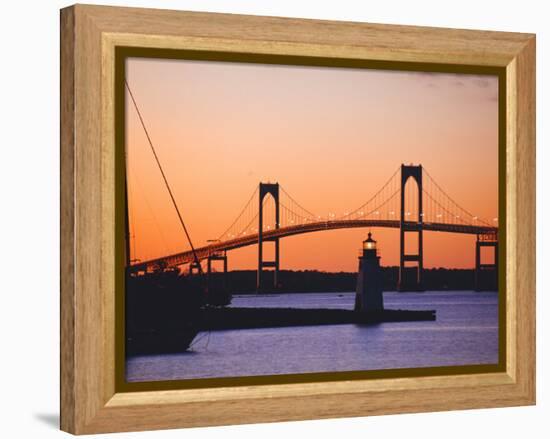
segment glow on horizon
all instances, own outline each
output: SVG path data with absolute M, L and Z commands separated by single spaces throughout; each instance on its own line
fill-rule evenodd
M 355 69 L 284 66 L 175 60 L 129 59 L 127 63 L 127 79 L 136 98 L 195 245 L 200 246 L 219 236 L 237 215 L 260 181 L 279 181 L 297 201 L 313 212 L 342 214 L 362 204 L 382 185 L 401 163 L 421 163 L 447 192 L 461 205 L 480 218 L 496 218 L 498 211 L 498 78 L 494 76 L 405 72 Z M 127 144 L 129 199 L 132 257 L 143 260 L 189 249 L 134 109 L 127 96 Z M 363 228 L 318 232 L 281 239 L 281 269 L 316 269 L 326 271 L 357 271 L 357 251 L 368 231 Z M 474 266 L 474 236 L 431 232 L 424 232 L 424 267 L 470 268 Z M 378 241 L 383 265 L 398 265 L 399 231 L 387 229 L 372 229 L 373 237 Z M 257 246 L 251 246 L 229 252 L 229 269 L 255 269 L 257 262 Z

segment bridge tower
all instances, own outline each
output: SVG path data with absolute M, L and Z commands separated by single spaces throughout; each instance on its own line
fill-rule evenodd
M 475 284 L 475 291 L 495 291 L 498 287 L 498 239 L 496 233 L 489 233 L 487 234 L 477 234 L 476 249 Z M 481 258 L 481 247 L 487 247 L 493 249 L 493 255 L 492 262 L 488 263 L 482 263 Z
M 422 165 L 407 165 L 401 164 L 401 185 L 400 190 L 401 194 L 400 211 L 401 209 L 400 222 L 400 260 L 398 286 L 398 291 L 421 291 L 423 283 L 423 229 L 422 225 L 423 219 L 422 175 Z M 418 218 L 406 217 L 405 194 L 405 187 L 409 178 L 413 178 L 416 182 L 418 197 Z M 405 240 L 407 235 L 416 233 L 418 245 L 416 253 L 408 254 L 405 253 Z M 406 262 L 416 262 L 416 267 L 406 267 Z M 416 268 L 415 273 L 410 273 Z
M 212 284 L 211 280 L 212 270 L 212 265 L 213 261 L 222 261 L 223 265 L 223 288 L 227 290 L 227 275 L 228 271 L 227 252 L 225 251 L 218 251 L 220 252 L 209 253 L 207 260 L 207 272 L 208 286 L 210 290 Z
M 273 281 L 272 289 L 277 288 L 278 284 L 279 266 L 280 256 L 279 238 L 268 239 L 274 242 L 275 248 L 275 259 L 272 261 L 264 261 L 263 256 L 263 243 L 265 240 L 263 234 L 263 200 L 270 193 L 275 202 L 275 227 L 277 230 L 280 226 L 279 193 L 279 183 L 260 183 L 259 188 L 259 214 L 258 237 L 258 259 L 257 282 L 257 291 L 259 292 L 266 289 L 264 269 L 269 267 L 274 268 Z

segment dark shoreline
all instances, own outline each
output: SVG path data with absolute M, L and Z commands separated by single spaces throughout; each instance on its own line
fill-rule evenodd
M 355 291 L 357 278 L 357 272 L 326 272 L 314 270 L 280 270 L 278 278 L 278 288 L 271 292 L 279 294 L 291 292 L 327 292 L 334 293 Z M 432 268 L 423 270 L 423 290 L 447 291 L 475 290 L 475 269 L 460 269 Z M 255 294 L 257 289 L 257 270 L 234 270 L 227 273 L 227 281 L 231 291 L 241 294 Z M 393 267 L 381 267 L 383 280 L 383 291 L 397 291 L 399 268 Z M 266 285 L 272 285 L 273 272 L 267 270 L 264 274 Z M 223 282 L 223 273 L 211 273 L 213 282 Z M 496 279 L 487 279 L 487 287 L 494 285 L 496 290 Z
M 243 296 L 274 297 L 289 294 L 356 294 L 355 291 L 350 290 L 348 291 L 281 291 L 259 292 L 255 291 L 239 292 L 232 292 L 233 297 Z M 480 291 L 476 291 L 473 289 L 457 289 L 453 290 L 447 289 L 449 290 L 433 290 L 411 291 L 415 293 L 431 293 L 435 292 L 442 293 L 466 292 L 479 293 L 497 293 L 497 290 Z M 384 293 L 394 293 L 405 294 L 412 293 L 409 291 L 401 292 L 397 290 L 385 290 Z

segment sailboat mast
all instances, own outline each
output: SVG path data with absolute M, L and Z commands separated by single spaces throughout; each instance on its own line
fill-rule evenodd
M 194 246 L 175 199 L 170 186 L 150 137 L 136 101 L 126 79 L 125 80 L 125 84 L 136 110 L 138 117 L 143 128 L 149 144 L 159 169 L 172 202 L 177 214 L 180 223 L 182 227 L 192 251 L 194 259 L 194 262 L 198 268 L 201 275 L 203 273 L 201 265 Z
M 125 218 L 125 265 L 127 269 L 130 267 L 131 262 L 131 258 L 130 233 L 129 216 L 128 193 L 127 168 L 126 158 L 125 160 L 124 169 L 124 195 L 125 201 L 124 203 L 125 207 L 124 212 Z

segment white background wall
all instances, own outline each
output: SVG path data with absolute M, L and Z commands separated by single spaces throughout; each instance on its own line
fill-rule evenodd
M 2 51 L 0 71 L 0 272 L 2 277 L 0 311 L 0 437 L 56 437 L 64 434 L 57 431 L 59 395 L 59 153 L 59 8 L 70 4 L 62 1 L 12 1 L 3 2 L 0 23 Z M 459 2 L 378 0 L 374 2 L 341 0 L 312 2 L 293 0 L 247 1 L 243 0 L 193 1 L 113 0 L 104 4 L 265 15 L 526 32 L 537 33 L 537 65 L 538 220 L 549 215 L 548 196 L 550 173 L 543 168 L 550 165 L 548 148 L 549 68 L 549 39 L 547 1 L 495 1 L 463 0 Z M 503 438 L 548 438 L 550 412 L 549 391 L 549 280 L 544 275 L 549 258 L 544 249 L 550 245 L 548 231 L 539 222 L 537 257 L 539 265 L 537 308 L 538 324 L 538 406 L 530 407 L 270 424 L 123 434 L 115 437 L 157 437 L 218 438 L 222 437 L 267 438 L 313 435 L 327 437 L 342 435 L 352 438 L 473 438 L 487 436 Z

